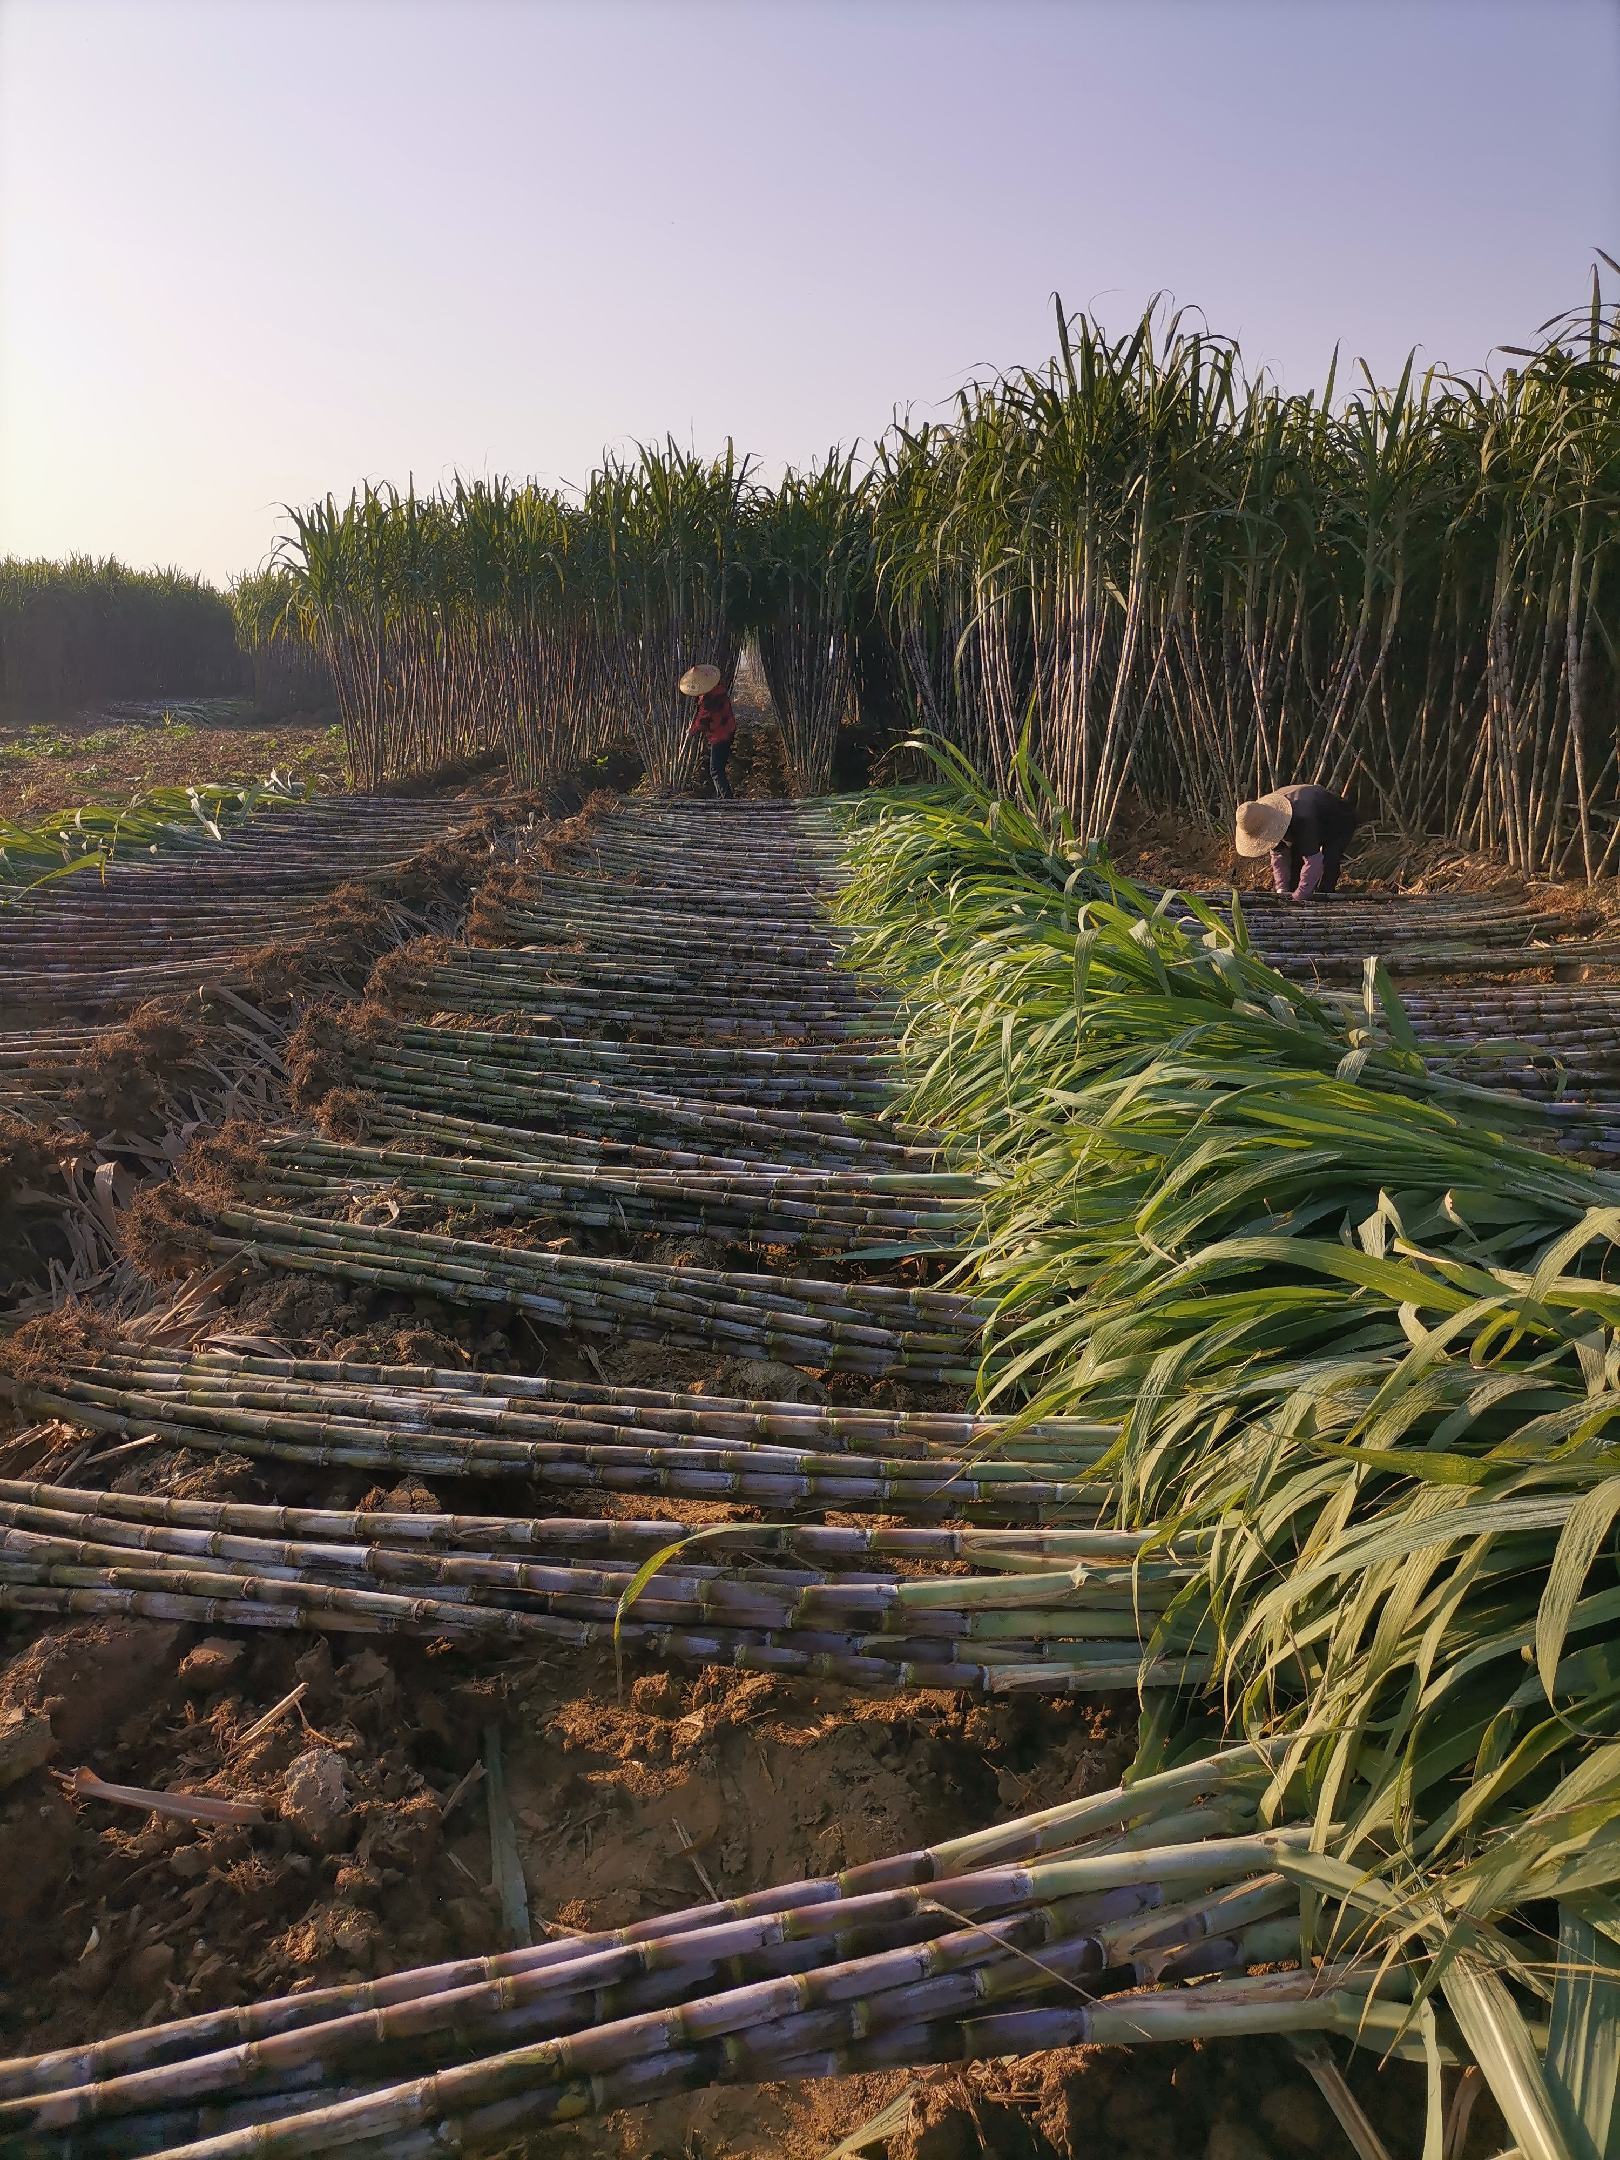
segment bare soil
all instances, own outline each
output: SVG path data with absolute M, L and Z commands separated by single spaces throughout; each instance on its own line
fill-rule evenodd
M 325 793 L 345 787 L 342 737 L 330 714 L 297 715 L 269 722 L 246 699 L 212 699 L 53 714 L 14 709 L 0 714 L 0 815 L 30 821 L 57 809 L 92 802 L 116 804 L 150 788 L 191 784 L 201 779 L 233 785 L 264 779 L 275 769 Z

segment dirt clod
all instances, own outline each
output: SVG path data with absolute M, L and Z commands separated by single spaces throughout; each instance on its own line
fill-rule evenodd
M 1205 2147 L 1205 2160 L 1271 2160 L 1269 2148 L 1245 2122 L 1231 2117 L 1221 2117 L 1212 2125 Z
M 1277 2085 L 1262 2096 L 1259 2111 L 1266 2128 L 1286 2146 L 1314 2153 L 1323 2150 L 1335 2132 L 1333 2117 L 1325 2102 L 1313 2086 L 1300 2082 Z
M 169 1694 L 181 1628 L 162 1622 L 108 1620 L 70 1623 L 48 1629 L 0 1675 L 0 1706 L 36 1710 L 47 1717 L 60 1750 L 69 1755 L 88 1755 L 130 1715 Z
M 167 1980 L 175 1966 L 176 1952 L 173 1944 L 154 1942 L 137 1951 L 124 1968 L 122 1976 L 125 1983 L 138 1994 L 149 1994 Z
M 332 1748 L 312 1747 L 296 1758 L 286 1771 L 281 1802 L 281 1816 L 317 1852 L 335 1852 L 348 1843 L 353 1827 L 353 1814 L 342 1757 Z
M 38 1713 L 11 1706 L 0 1711 L 0 1789 L 13 1784 L 43 1765 L 55 1752 L 56 1742 L 49 1719 Z
M 221 1637 L 211 1637 L 196 1645 L 182 1658 L 179 1668 L 181 1683 L 192 1693 L 208 1693 L 224 1687 L 242 1662 L 245 1648 L 240 1642 Z
M 983 2149 L 971 2112 L 948 2092 L 924 2091 L 913 2098 L 908 2116 L 890 2147 L 892 2160 L 980 2160 Z

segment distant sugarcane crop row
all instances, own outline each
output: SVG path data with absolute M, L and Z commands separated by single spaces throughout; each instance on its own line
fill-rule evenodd
M 1106 837 L 1127 791 L 1218 821 L 1239 798 L 1294 777 L 1357 790 L 1366 809 L 1410 832 L 1435 831 L 1501 850 L 1523 870 L 1612 869 L 1620 858 L 1620 779 L 1612 724 L 1620 605 L 1620 320 L 1594 287 L 1591 304 L 1496 377 L 1403 372 L 1394 388 L 1289 395 L 1244 373 L 1236 347 L 1180 313 L 1110 340 L 1090 319 L 1062 325 L 1058 357 L 964 392 L 953 420 L 897 433 L 883 452 L 875 501 L 878 583 L 928 726 L 955 741 L 985 776 L 1004 783 L 1024 729 L 1065 807 L 1087 833 Z
M 61 562 L 7 557 L 0 561 L 0 699 L 11 705 L 56 708 L 102 699 L 234 692 L 242 686 L 244 671 L 229 600 L 200 578 L 177 570 L 135 571 L 114 560 L 77 556 Z
M 25 559 L 9 556 L 0 561 L 0 705 L 16 713 L 47 713 L 113 702 L 234 695 L 250 688 L 257 710 L 269 717 L 331 709 L 334 691 L 325 661 L 307 639 L 285 623 L 286 575 L 274 569 L 243 577 L 225 594 L 198 576 L 172 569 L 136 570 L 112 558 Z
M 762 652 L 799 790 L 819 794 L 830 784 L 833 739 L 850 697 L 845 630 L 867 568 L 868 540 L 848 458 L 831 457 L 822 473 L 789 477 L 775 494 L 752 485 L 748 463 L 731 452 L 707 462 L 672 445 L 604 463 L 579 499 L 535 485 L 458 482 L 439 496 L 369 486 L 341 506 L 332 498 L 293 514 L 293 535 L 282 551 L 285 583 L 266 588 L 261 635 L 301 634 L 323 653 L 333 672 L 354 770 L 374 782 L 390 772 L 503 746 L 516 773 L 530 781 L 627 741 L 655 787 L 671 788 L 691 766 L 679 677 L 697 656 L 715 663 L 728 680 L 760 605 L 770 610 Z
M 230 597 L 236 636 L 250 674 L 254 707 L 266 718 L 278 719 L 299 713 L 331 713 L 335 703 L 334 684 L 325 658 L 288 617 L 288 580 L 285 572 L 272 566 L 240 577 L 232 583 Z

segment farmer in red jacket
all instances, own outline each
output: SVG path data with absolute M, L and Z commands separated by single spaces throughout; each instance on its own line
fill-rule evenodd
M 716 796 L 733 800 L 733 790 L 726 774 L 738 722 L 730 698 L 723 686 L 719 668 L 702 663 L 687 670 L 678 684 L 682 694 L 698 698 L 689 732 L 699 736 L 708 747 L 709 776 Z

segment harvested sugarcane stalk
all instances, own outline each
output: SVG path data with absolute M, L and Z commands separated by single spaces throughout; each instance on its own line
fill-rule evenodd
M 1113 1428 L 1057 1424 L 1029 1428 L 1007 1443 L 1001 1420 L 741 1404 L 723 1398 L 664 1396 L 595 1386 L 305 1362 L 170 1360 L 159 1354 L 120 1349 L 92 1369 L 0 1381 L 19 1407 L 115 1433 L 150 1433 L 179 1445 L 238 1452 L 260 1459 L 442 1475 L 517 1476 L 555 1487 L 745 1500 L 780 1507 L 812 1505 L 889 1509 L 915 1519 L 956 1515 L 988 1522 L 1089 1520 L 1102 1502 L 1085 1488 L 1086 1475 L 1115 1439 Z
M 658 1266 L 634 1261 L 513 1247 L 262 1208 L 226 1206 L 215 1211 L 166 1209 L 161 1236 L 171 1248 L 222 1255 L 244 1252 L 279 1268 L 527 1314 L 539 1322 L 603 1335 L 619 1330 L 676 1343 L 774 1357 L 806 1368 L 905 1373 L 938 1381 L 969 1380 L 985 1306 L 944 1290 Z
M 1293 2025 L 1338 2029 L 1369 1988 L 1356 1967 L 1278 1974 L 1266 1983 L 1218 1978 L 1187 1994 L 1178 1982 L 1295 1955 L 1297 1894 L 1278 1867 L 1301 1842 L 1297 1831 L 1255 1833 L 1264 1759 L 1243 1750 L 943 1845 L 638 1925 L 185 2019 L 69 2052 L 0 2066 L 0 2134 L 26 2132 L 47 2152 L 74 2135 L 95 2137 L 99 2151 L 137 2153 L 212 2131 L 232 2150 L 325 2151 L 335 2139 L 409 2141 L 432 2120 L 455 2121 L 475 2145 L 500 2122 L 539 2123 L 589 2107 L 626 2104 L 645 2088 L 776 2074 L 823 2075 L 851 2044 L 922 2062 L 974 2053 L 991 2029 L 1025 2045 L 1063 2019 L 1074 2034 L 1144 2039 Z M 431 2116 L 413 2082 L 425 2061 L 436 2073 Z M 1028 2028 L 996 2022 L 1012 2013 L 1035 2018 Z M 1121 2010 L 1109 1997 L 1142 1986 Z
M 601 1165 L 626 1164 L 744 1170 L 764 1163 L 783 1169 L 933 1173 L 941 1167 L 937 1149 L 887 1136 L 880 1121 L 829 1114 L 818 1124 L 815 1112 L 802 1115 L 611 1086 L 573 1090 L 539 1085 L 489 1099 L 481 1096 L 481 1107 L 504 1112 L 521 1122 L 506 1124 L 435 1111 L 429 1103 L 464 1104 L 465 1090 L 415 1091 L 378 1075 L 377 1093 L 335 1090 L 316 1104 L 316 1120 L 331 1137 L 436 1142 L 460 1157 Z
M 308 1208 L 328 1201 L 344 1207 L 370 1184 L 444 1208 L 472 1207 L 491 1216 L 542 1217 L 588 1228 L 696 1234 L 749 1244 L 806 1244 L 829 1249 L 899 1245 L 917 1253 L 950 1251 L 964 1217 L 959 1203 L 973 1199 L 975 1181 L 959 1173 L 809 1172 L 745 1162 L 726 1169 L 671 1163 L 649 1149 L 653 1165 L 590 1166 L 465 1159 L 355 1142 L 272 1137 L 240 1173 L 248 1193 L 284 1196 Z
M 532 1636 L 580 1646 L 622 1640 L 674 1657 L 865 1682 L 1047 1692 L 1195 1684 L 1209 1669 L 1193 1645 L 1169 1640 L 1164 1611 L 1189 1580 L 1185 1564 L 1173 1560 L 1112 1564 L 1082 1538 L 1069 1565 L 998 1570 L 982 1576 L 898 1577 L 863 1569 L 848 1579 L 805 1567 L 717 1566 L 682 1559 L 679 1529 L 669 1530 L 671 1558 L 653 1572 L 550 1556 L 545 1526 L 523 1518 L 438 1518 L 427 1541 L 408 1517 L 350 1515 L 115 1495 L 0 1481 L 0 1604 L 23 1610 L 117 1610 L 121 1600 L 167 1600 L 166 1610 L 257 1625 L 359 1627 L 461 1639 Z

